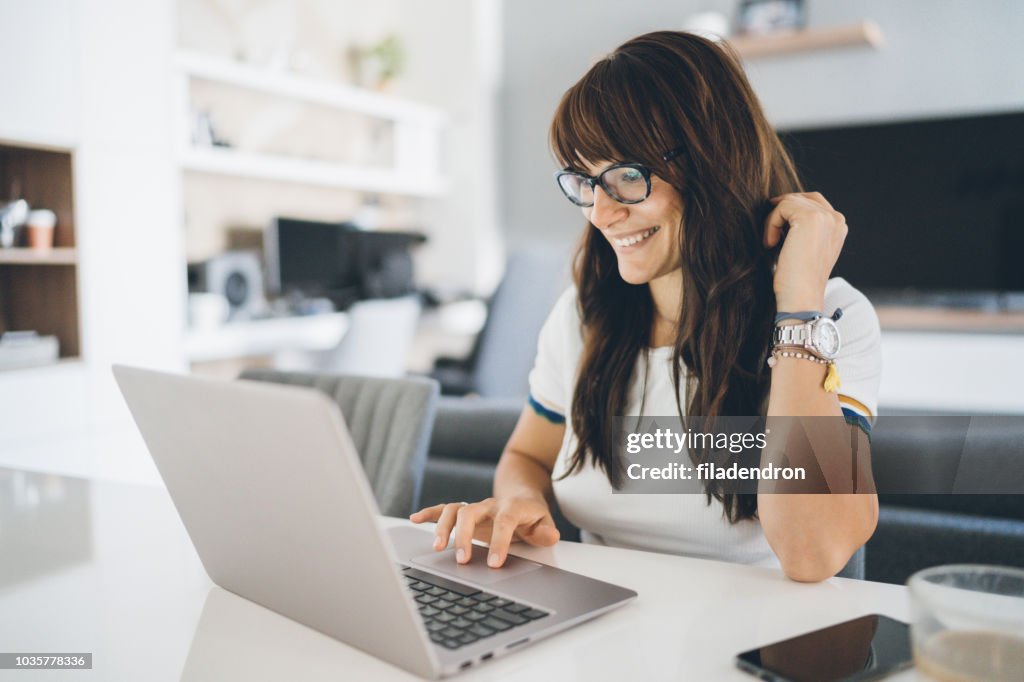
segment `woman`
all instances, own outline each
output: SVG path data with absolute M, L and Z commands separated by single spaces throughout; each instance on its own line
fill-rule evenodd
M 819 193 L 802 193 L 791 161 L 768 123 L 736 59 L 715 43 L 687 33 L 655 32 L 631 40 L 596 64 L 563 96 L 550 129 L 551 146 L 564 170 L 557 175 L 560 187 L 588 220 L 575 261 L 574 285 L 558 300 L 541 333 L 529 399 L 497 467 L 493 497 L 479 502 L 441 504 L 412 514 L 413 522 L 437 522 L 435 549 L 444 550 L 453 534 L 457 562 L 469 562 L 473 537 L 490 543 L 488 565 L 502 566 L 512 539 L 549 546 L 559 539 L 548 504 L 552 497 L 589 542 L 778 567 L 795 581 L 818 581 L 834 575 L 873 533 L 878 515 L 875 494 L 758 495 L 613 495 L 621 464 L 611 446 L 613 418 L 618 415 L 845 415 L 866 431 L 876 409 L 880 364 L 878 319 L 866 298 L 840 278 L 828 279 L 848 231 L 844 220 Z M 832 366 L 809 353 L 774 353 L 771 368 L 766 363 L 774 326 L 801 325 L 808 316 L 775 320 L 777 312 L 832 311 L 844 311 L 837 327 L 843 343 L 834 363 L 841 376 L 841 390 L 836 393 Z

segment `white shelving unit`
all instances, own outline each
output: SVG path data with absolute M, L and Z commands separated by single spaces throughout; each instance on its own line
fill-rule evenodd
M 183 51 L 176 55 L 181 106 L 178 133 L 180 144 L 179 163 L 184 170 L 191 171 L 411 196 L 436 196 L 445 191 L 445 184 L 440 172 L 440 136 L 444 118 L 441 111 L 425 105 L 339 83 L 312 79 L 283 72 L 266 70 L 221 58 Z M 253 153 L 231 148 L 196 146 L 192 144 L 189 105 L 189 85 L 192 80 L 203 80 L 283 98 L 305 102 L 389 121 L 394 125 L 394 164 L 388 168 L 369 167 L 289 156 Z
M 444 190 L 445 185 L 437 175 L 426 173 L 405 175 L 399 171 L 316 160 L 253 153 L 219 147 L 206 148 L 190 147 L 183 150 L 180 156 L 180 163 L 183 169 L 190 171 L 268 180 L 289 182 L 362 191 L 419 196 L 436 196 Z

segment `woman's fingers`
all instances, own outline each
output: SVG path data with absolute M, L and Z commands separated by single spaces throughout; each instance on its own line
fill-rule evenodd
M 763 245 L 767 248 L 771 248 L 778 244 L 794 221 L 797 216 L 819 218 L 827 215 L 831 219 L 845 223 L 845 219 L 839 213 L 835 212 L 830 203 L 818 191 L 808 193 L 794 193 L 773 197 L 769 200 L 775 207 L 766 218 L 763 239 Z
M 440 504 L 424 508 L 410 515 L 410 520 L 414 523 L 436 522 L 446 505 L 446 503 Z
M 508 550 L 519 525 L 519 521 L 513 514 L 499 511 L 494 520 L 492 534 L 489 544 L 489 550 L 487 562 L 490 567 L 497 568 L 503 565 L 507 556 Z
M 520 530 L 519 535 L 523 540 L 529 544 L 536 546 L 551 546 L 557 543 L 560 538 L 560 533 L 549 515 L 528 529 Z
M 437 551 L 444 550 L 448 545 L 453 528 L 457 522 L 458 513 L 467 506 L 463 503 L 449 503 L 444 505 L 444 508 L 437 522 L 435 529 L 435 538 L 433 548 Z
M 482 518 L 490 516 L 493 506 L 493 498 L 479 502 L 460 506 L 457 511 L 454 532 L 454 545 L 456 549 L 456 561 L 461 564 L 467 563 L 471 560 L 472 554 L 474 532 L 477 524 Z
M 489 541 L 488 565 L 495 568 L 502 566 L 506 561 L 510 544 L 518 538 L 534 546 L 551 546 L 558 542 L 560 535 L 550 514 L 545 513 L 538 518 L 537 509 L 512 505 L 502 510 L 494 497 L 473 504 L 461 503 L 447 503 L 425 508 L 411 515 L 409 519 L 416 523 L 436 521 L 434 548 L 437 552 L 443 550 L 449 545 L 449 538 L 453 538 L 457 562 L 463 564 L 468 563 L 472 557 L 474 537 Z

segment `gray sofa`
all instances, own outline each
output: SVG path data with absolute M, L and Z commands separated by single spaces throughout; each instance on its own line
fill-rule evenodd
M 952 563 L 985 563 L 1024 567 L 1024 495 L 943 495 L 909 494 L 880 496 L 879 526 L 865 549 L 866 579 L 902 584 L 911 573 L 929 566 Z M 442 399 L 438 407 L 421 495 L 424 506 L 445 501 L 478 500 L 490 495 L 495 465 L 522 409 L 521 400 Z M 919 472 L 941 473 L 942 459 L 935 456 L 940 437 L 928 430 L 934 423 L 900 421 L 896 427 L 876 431 L 872 439 L 872 458 L 877 482 L 882 490 L 895 476 L 905 477 L 908 466 Z M 1006 454 L 1005 432 L 975 432 L 972 437 L 990 441 L 992 452 Z M 559 515 L 555 516 L 564 539 L 578 539 L 578 531 Z

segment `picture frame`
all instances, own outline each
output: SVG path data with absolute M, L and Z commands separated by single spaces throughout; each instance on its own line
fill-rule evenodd
M 741 0 L 737 11 L 736 26 L 736 34 L 746 36 L 761 36 L 800 30 L 807 26 L 805 0 Z

